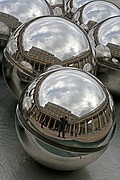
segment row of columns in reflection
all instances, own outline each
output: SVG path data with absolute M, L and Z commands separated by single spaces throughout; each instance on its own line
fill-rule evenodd
M 82 135 L 91 134 L 89 133 L 93 134 L 98 131 L 104 129 L 108 123 L 110 123 L 112 119 L 110 111 L 110 107 L 108 106 L 106 106 L 100 113 L 93 117 L 82 121 L 76 122 L 70 122 L 68 118 L 68 125 L 67 125 L 65 130 L 66 134 L 66 137 L 70 137 L 72 136 L 77 137 Z M 37 128 L 38 126 L 40 131 L 40 124 L 43 123 L 45 128 L 45 130 L 50 130 L 50 133 L 51 135 L 53 130 L 53 132 L 59 131 L 58 130 L 60 121 L 59 119 L 55 119 L 55 117 L 48 114 L 44 112 L 37 111 L 37 107 L 35 105 L 30 112 L 29 116 L 29 120 L 33 123 L 34 121 L 35 125 L 37 122 Z M 48 132 L 49 134 L 49 131 L 47 131 Z

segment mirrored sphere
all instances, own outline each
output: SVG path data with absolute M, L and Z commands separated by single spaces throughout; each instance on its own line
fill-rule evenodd
M 33 78 L 46 71 L 46 69 L 52 65 L 71 66 L 79 68 L 89 72 L 96 75 L 96 67 L 97 69 L 96 63 L 91 45 L 87 35 L 85 31 L 74 23 L 73 22 L 62 17 L 52 16 L 42 17 L 36 18 L 26 23 L 21 26 L 12 34 L 6 47 L 4 51 L 5 60 L 4 63 L 4 70 L 5 78 L 8 84 L 16 96 L 18 97 L 22 90 L 21 86 L 26 83 L 30 82 Z
M 89 31 L 95 24 L 96 24 L 110 17 L 120 15 L 120 9 L 114 4 L 110 2 L 101 0 L 99 1 L 92 1 L 88 3 L 87 3 L 79 9 L 75 13 L 73 16 L 72 20 L 83 27 L 85 26 L 85 27 L 87 26 Z
M 113 17 L 109 18 L 95 26 L 90 32 L 89 35 L 91 39 L 91 41 L 94 41 L 94 43 L 96 51 L 96 57 L 98 61 L 99 68 L 97 69 L 99 70 L 97 74 L 98 78 L 105 84 L 112 94 L 116 95 L 120 95 L 120 78 L 119 80 L 120 72 L 120 22 L 120 16 L 115 16 L 117 17 Z
M 49 3 L 53 10 L 54 15 L 59 16 L 64 16 L 65 12 L 64 11 L 64 0 L 47 0 L 48 4 Z
M 114 103 L 111 96 L 108 91 L 99 80 L 92 75 L 76 68 L 64 67 L 60 67 L 58 68 L 53 68 L 49 70 L 45 73 L 34 79 L 34 80 L 29 86 L 25 88 L 20 98 L 16 111 L 16 128 L 17 134 L 22 145 L 29 155 L 35 159 L 35 160 L 44 165 L 51 168 L 61 170 L 73 170 L 78 169 L 91 163 L 101 156 L 102 154 L 107 148 L 111 139 L 112 139 L 114 132 L 116 123 L 114 117 Z M 67 124 L 64 126 L 64 130 L 60 130 L 61 125 L 60 120 L 61 117 L 67 116 Z M 64 137 L 63 134 L 59 134 L 59 131 L 64 131 Z
M 12 32 L 22 23 L 24 23 L 36 17 L 47 15 L 49 15 L 53 14 L 52 8 L 50 6 L 47 1 L 43 0 L 31 0 L 33 1 L 27 0 L 20 0 L 22 1 L 14 0 L 1 0 L 0 3 L 0 34 L 1 32 L 0 41 L 0 46 L 5 47 L 6 43 L 7 42 L 9 37 L 11 33 Z

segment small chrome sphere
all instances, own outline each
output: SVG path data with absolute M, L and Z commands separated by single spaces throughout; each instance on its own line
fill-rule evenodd
M 94 25 L 110 17 L 120 15 L 120 11 L 119 7 L 111 2 L 107 1 L 99 0 L 95 1 L 92 1 L 87 3 L 76 11 L 73 16 L 72 20 L 78 24 L 78 25 L 82 26 L 85 30 L 89 31 Z
M 75 68 L 65 67 L 53 68 L 48 71 L 35 79 L 22 93 L 16 111 L 16 129 L 18 137 L 22 145 L 29 155 L 35 159 L 35 160 L 44 165 L 51 168 L 61 170 L 75 170 L 87 165 L 99 158 L 106 149 L 108 147 L 109 143 L 113 136 L 115 128 L 116 123 L 114 117 L 114 103 L 111 96 L 107 90 L 99 80 L 89 73 L 89 74 L 81 70 Z M 67 116 L 67 123 L 64 127 L 64 130 L 60 130 L 60 121 L 61 117 Z M 63 131 L 61 135 L 59 131 Z
M 120 22 L 120 16 L 115 16 L 117 17 L 112 17 L 105 20 L 98 24 L 90 31 L 89 35 L 95 47 L 96 54 L 96 58 L 98 61 L 98 71 L 97 76 L 107 87 L 112 94 L 120 96 L 120 82 L 119 78 L 120 74 Z
M 4 51 L 5 60 L 3 66 L 3 73 L 8 84 L 10 88 L 17 97 L 21 94 L 21 90 L 22 82 L 30 82 L 33 78 L 46 71 L 46 69 L 52 65 L 71 66 L 79 68 L 89 72 L 93 74 L 96 74 L 97 65 L 94 57 L 94 53 L 92 48 L 88 37 L 85 31 L 81 28 L 71 21 L 62 17 L 48 16 L 36 18 L 28 22 L 23 24 L 12 34 Z M 11 69 L 10 71 L 7 69 Z M 12 74 L 11 72 L 12 69 Z
M 57 16 L 64 16 L 65 15 L 64 8 L 64 0 L 47 0 L 48 4 L 49 3 L 53 10 L 54 15 Z
M 45 0 L 31 0 L 33 1 L 25 0 L 20 0 L 22 1 L 14 0 L 1 0 L 0 3 L 0 35 L 0 47 L 5 47 L 6 44 L 11 33 L 22 23 L 24 23 L 36 17 L 47 15 L 49 15 L 53 14 L 52 8 L 50 6 Z

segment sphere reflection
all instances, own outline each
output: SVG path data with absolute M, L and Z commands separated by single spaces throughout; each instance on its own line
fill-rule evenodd
M 65 16 L 66 16 L 71 19 L 74 13 L 81 7 L 85 4 L 93 0 L 65 0 L 64 2 Z
M 48 4 L 49 3 L 53 10 L 54 15 L 57 16 L 64 16 L 65 15 L 64 8 L 64 0 L 47 0 Z
M 120 15 L 120 10 L 116 5 L 111 2 L 99 0 L 97 1 L 92 1 L 88 3 L 87 3 L 76 11 L 72 18 L 75 22 L 83 27 L 86 27 L 86 25 L 89 31 L 92 27 L 93 26 L 98 23 L 110 17 Z
M 93 76 L 81 70 L 75 68 L 65 67 L 61 67 L 59 68 L 54 68 L 48 71 L 35 79 L 23 92 L 20 98 L 16 111 L 16 130 L 21 143 L 30 156 L 32 156 L 35 160 L 44 165 L 51 168 L 61 170 L 74 170 L 87 165 L 91 163 L 101 156 L 101 155 L 107 148 L 110 141 L 113 136 L 115 128 L 114 111 L 114 104 L 111 96 L 107 90 L 99 80 Z M 59 137 L 59 131 L 61 115 L 62 117 L 67 116 L 67 123 L 64 130 L 64 137 Z
M 36 17 L 47 15 L 49 15 L 53 14 L 52 10 L 49 4 L 44 0 L 32 0 L 34 1 L 24 0 L 20 1 L 16 0 L 1 0 L 0 3 L 0 32 L 2 36 L 1 35 L 0 40 L 4 42 L 3 44 L 0 44 L 0 47 L 5 47 L 6 43 L 7 42 L 10 35 L 17 27 L 21 25 L 21 23 L 24 23 Z
M 89 35 L 91 39 L 94 43 L 96 51 L 96 57 L 98 60 L 98 64 L 99 66 L 97 75 L 100 79 L 107 87 L 110 91 L 112 93 L 116 95 L 120 95 L 120 90 L 119 92 L 120 87 L 119 78 L 120 68 L 119 70 L 120 52 L 120 16 L 116 16 L 107 19 L 98 24 L 90 31 Z M 109 32 L 108 30 L 109 28 Z
M 5 57 L 4 70 L 5 78 L 6 76 L 6 72 L 9 66 L 12 67 L 13 74 L 10 73 L 9 76 L 12 82 L 17 83 L 17 88 L 21 84 L 17 82 L 30 82 L 33 78 L 44 72 L 52 65 L 57 65 L 75 67 L 88 71 L 93 74 L 96 74 L 96 70 L 97 68 L 93 50 L 90 43 L 89 39 L 85 31 L 74 23 L 62 17 L 48 16 L 36 18 L 24 24 L 17 29 L 11 36 L 5 49 L 4 53 Z M 33 68 L 31 68 L 20 62 L 26 62 Z M 21 91 L 19 87 L 18 91 Z M 16 80 L 13 76 L 17 78 Z M 16 72 L 16 68 L 17 70 L 17 75 Z M 18 78 L 19 73 L 19 80 Z M 21 78 L 20 76 L 21 73 Z

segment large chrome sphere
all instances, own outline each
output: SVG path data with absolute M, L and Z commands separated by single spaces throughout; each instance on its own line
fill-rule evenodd
M 96 1 L 92 1 L 87 3 L 79 9 L 78 9 L 76 13 L 74 14 L 72 19 L 78 24 L 82 26 L 84 28 L 90 30 L 92 26 L 93 26 L 98 23 L 110 17 L 120 15 L 120 10 L 116 5 L 111 2 L 100 0 Z
M 27 0 L 19 0 L 21 1 L 15 0 L 0 0 L 0 47 L 5 47 L 6 43 L 7 42 L 9 37 L 11 33 L 12 32 L 22 23 L 24 23 L 36 17 L 47 15 L 49 15 L 53 14 L 52 9 L 48 3 L 44 0 L 31 0 L 33 1 Z
M 96 57 L 98 61 L 98 65 L 99 65 L 97 76 L 107 87 L 111 93 L 116 95 L 120 95 L 120 77 L 119 79 L 120 73 L 120 16 L 115 16 L 117 17 L 113 17 L 109 18 L 95 26 L 90 32 L 89 35 L 92 40 L 94 43 L 96 50 Z
M 62 17 L 48 16 L 44 17 L 40 17 L 32 20 L 24 24 L 20 27 L 12 34 L 6 47 L 4 53 L 5 57 L 4 66 L 3 70 L 5 75 L 5 78 L 9 86 L 18 98 L 23 88 L 23 82 L 30 82 L 33 78 L 42 73 L 46 71 L 46 69 L 52 65 L 56 65 L 56 64 L 64 66 L 71 66 L 79 68 L 94 74 L 96 74 L 96 63 L 91 45 L 87 35 L 85 31 L 74 23 Z
M 114 117 L 114 104 L 110 94 L 100 81 L 92 75 L 85 72 L 81 70 L 74 68 L 67 67 L 61 68 L 53 68 L 39 77 L 35 78 L 33 82 L 24 90 L 20 98 L 16 111 L 16 130 L 20 141 L 22 145 L 29 155 L 33 157 L 37 161 L 42 164 L 48 167 L 60 170 L 73 170 L 78 169 L 91 163 L 101 156 L 108 146 L 110 141 L 113 136 L 115 128 L 116 123 Z M 67 115 L 68 119 L 68 123 L 65 127 L 65 138 L 61 137 L 63 136 L 58 137 L 58 134 L 60 122 L 60 117 Z

